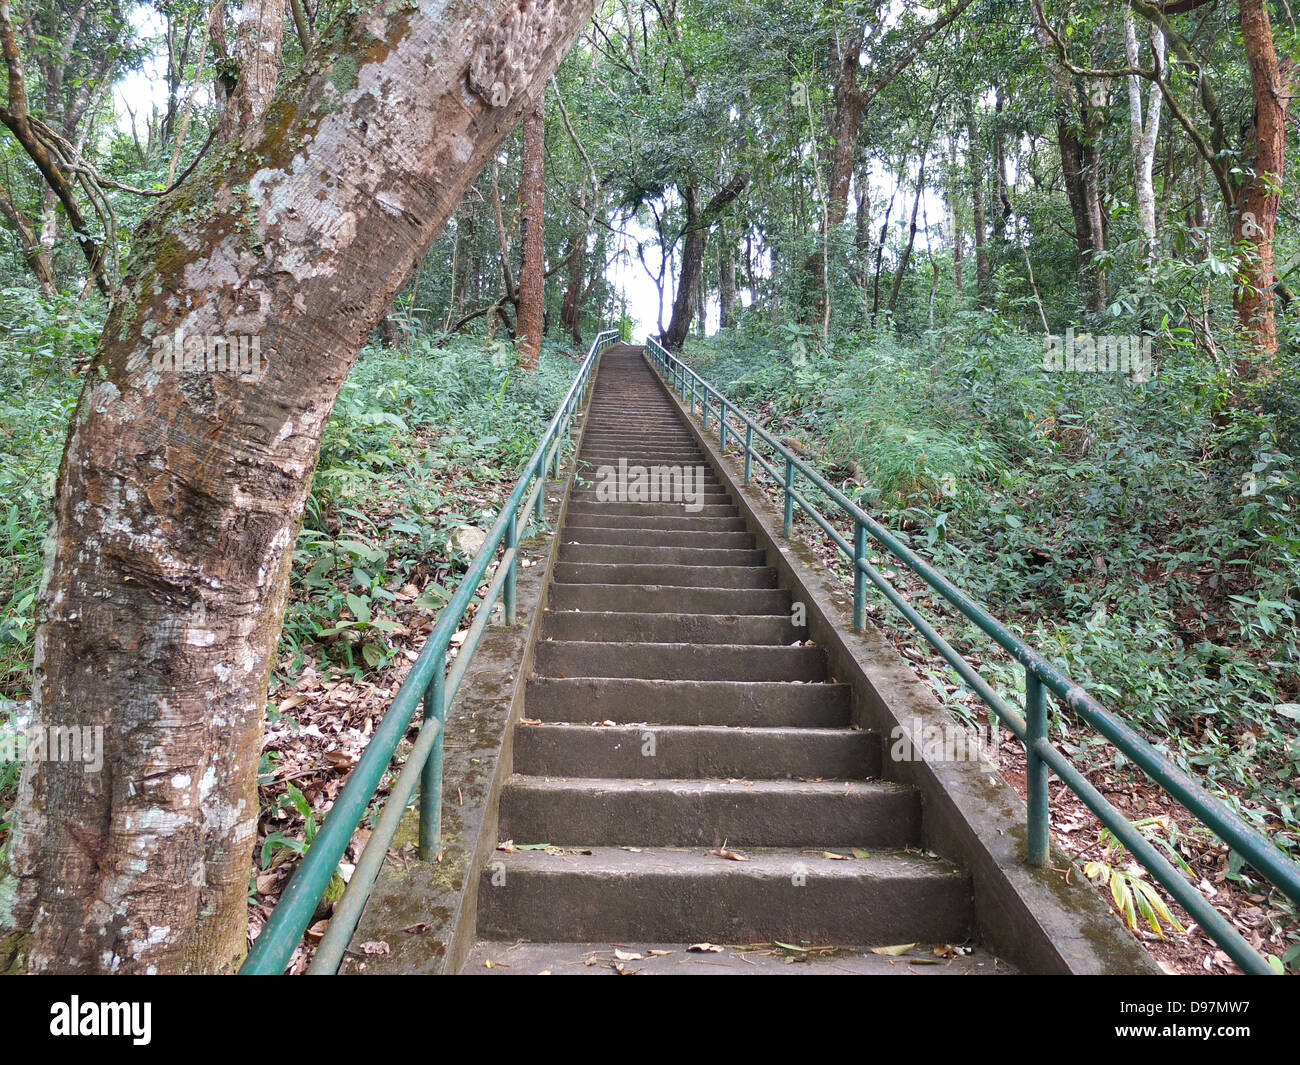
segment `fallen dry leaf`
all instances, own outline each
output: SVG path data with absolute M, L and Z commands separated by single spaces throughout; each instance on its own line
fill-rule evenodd
M 883 956 L 892 957 L 901 956 L 916 946 L 915 943 L 872 948 L 872 953 Z
M 718 945 L 707 942 L 702 942 L 693 944 L 688 947 L 688 952 L 707 953 L 719 953 L 725 950 L 723 946 Z

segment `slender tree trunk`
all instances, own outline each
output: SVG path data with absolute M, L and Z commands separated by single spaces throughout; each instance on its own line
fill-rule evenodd
M 701 338 L 705 337 L 707 332 L 707 298 L 705 276 L 701 269 L 701 276 L 697 286 L 695 323 L 696 335 Z
M 1067 120 L 1061 119 L 1057 124 L 1058 141 L 1062 162 L 1064 183 L 1074 222 L 1076 245 L 1078 250 L 1080 290 L 1085 304 L 1090 309 L 1096 309 L 1099 289 L 1097 265 L 1093 253 L 1092 225 L 1084 176 L 1085 165 L 1083 145 Z
M 867 101 L 858 84 L 860 56 L 864 38 L 864 27 L 860 24 L 845 37 L 837 55 L 838 69 L 836 79 L 832 145 L 826 209 L 823 220 L 824 232 L 828 232 L 844 222 L 847 215 L 847 207 L 861 125 Z M 806 269 L 808 276 L 809 304 L 818 318 L 824 317 L 827 286 L 827 266 L 824 249 L 820 248 L 810 256 Z
M 896 308 L 904 277 L 906 273 L 912 252 L 917 228 L 917 220 L 925 185 L 925 157 L 922 156 L 910 218 L 908 236 L 896 271 L 887 305 L 887 312 L 892 314 Z
M 855 204 L 855 258 L 853 272 L 859 290 L 865 294 L 869 285 L 871 240 L 870 225 L 871 204 L 869 168 L 863 164 L 857 171 L 854 194 Z
M 1153 255 L 1157 239 L 1155 196 L 1153 178 L 1154 159 L 1158 138 L 1163 96 L 1157 86 L 1149 86 L 1145 109 L 1142 98 L 1142 78 L 1135 75 L 1127 78 L 1130 119 L 1130 140 L 1133 158 L 1134 185 L 1137 221 L 1145 245 L 1143 257 L 1148 262 Z M 1125 47 L 1129 67 L 1139 66 L 1139 48 L 1135 21 L 1131 9 L 1126 6 L 1124 12 Z M 1150 30 L 1153 55 L 1163 71 L 1165 58 L 1164 36 L 1157 26 L 1151 25 Z
M 1006 165 L 1005 138 L 1002 126 L 1002 120 L 1004 105 L 1000 91 L 995 90 L 995 116 L 992 143 L 994 166 L 996 206 L 993 215 L 993 231 L 994 239 L 999 248 L 1004 244 L 1006 227 L 1012 211 L 1008 188 Z
M 570 227 L 569 246 L 565 261 L 566 285 L 561 307 L 561 322 L 576 344 L 581 344 L 581 310 L 580 303 L 584 281 L 584 257 L 588 235 L 589 219 L 587 193 L 585 189 L 579 194 L 580 211 L 576 214 Z
M 975 249 L 978 299 L 981 306 L 987 308 L 991 306 L 990 278 L 991 270 L 987 242 L 985 199 L 985 154 L 983 150 L 976 110 L 976 103 L 973 99 L 968 102 L 967 126 L 968 138 L 968 167 L 971 195 Z
M 872 298 L 871 321 L 874 325 L 877 318 L 880 304 L 880 284 L 883 266 L 883 253 L 885 248 L 889 224 L 898 189 L 906 175 L 905 165 L 903 170 L 894 184 L 881 226 L 879 240 L 877 244 L 874 267 L 874 275 L 872 283 Z
M 1107 246 L 1106 220 L 1102 204 L 1101 159 L 1097 144 L 1098 132 L 1088 104 L 1084 102 L 1085 120 L 1084 125 L 1085 133 L 1082 178 L 1083 182 L 1084 201 L 1088 219 L 1089 246 L 1092 275 L 1094 283 L 1092 309 L 1097 314 L 1105 313 L 1109 301 L 1107 276 L 1103 261 Z
M 49 253 L 32 223 L 11 198 L 4 187 L 0 185 L 0 216 L 4 217 L 18 238 L 24 260 L 35 277 L 42 292 L 48 296 L 56 296 L 58 291 L 55 281 Z
M 217 971 L 230 969 L 244 953 L 248 881 L 258 812 L 257 775 L 267 683 L 280 631 L 292 556 L 326 420 L 357 352 L 480 169 L 536 101 L 558 61 L 590 17 L 593 0 L 480 0 L 456 5 L 379 5 L 336 24 L 333 51 L 320 54 L 269 107 L 263 126 L 244 135 L 242 149 L 216 155 L 152 213 L 141 229 L 73 417 L 56 491 L 36 642 L 33 715 L 37 725 L 102 729 L 105 765 L 97 774 L 71 762 L 31 761 L 24 766 L 7 868 L 0 870 L 0 915 L 20 935 L 0 937 L 0 950 L 29 970 L 86 972 Z M 240 341 L 249 372 L 168 368 L 167 359 L 178 335 Z
M 778 250 L 774 244 L 769 244 L 769 256 L 771 267 L 771 275 L 768 282 L 768 310 L 770 322 L 774 327 L 779 325 L 781 321 L 781 307 L 777 268 L 778 264 Z
M 1239 0 L 1239 15 L 1247 61 L 1250 68 L 1254 110 L 1250 142 L 1253 149 L 1253 166 L 1237 191 L 1232 236 L 1238 251 L 1239 280 L 1233 301 L 1240 323 L 1253 338 L 1258 351 L 1272 361 L 1278 350 L 1275 299 L 1274 237 L 1285 167 L 1286 112 L 1294 85 L 1294 63 L 1289 59 L 1281 66 L 1275 49 L 1269 15 L 1263 0 Z
M 735 312 L 737 295 L 736 278 L 736 248 L 731 241 L 720 241 L 718 245 L 719 271 L 719 329 L 730 328 L 735 325 Z
M 521 225 L 522 263 L 519 281 L 519 298 L 516 327 L 521 368 L 536 369 L 539 359 L 545 312 L 544 213 L 544 178 L 545 124 L 543 104 L 540 98 L 537 107 L 525 117 L 523 125 L 523 152 L 521 182 Z
M 957 153 L 957 140 L 954 130 L 949 129 L 949 142 L 947 196 L 951 226 L 953 249 L 954 283 L 959 298 L 964 295 L 963 272 L 964 233 L 962 227 L 962 219 L 957 192 L 959 185 L 959 173 Z

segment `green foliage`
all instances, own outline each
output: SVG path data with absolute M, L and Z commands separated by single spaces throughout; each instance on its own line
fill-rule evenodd
M 1108 885 L 1115 908 L 1132 931 L 1137 932 L 1141 919 L 1159 939 L 1165 939 L 1164 923 L 1179 932 L 1186 932 L 1185 928 L 1173 914 L 1158 891 L 1146 878 L 1145 871 L 1134 863 L 1122 869 L 1116 863 L 1128 852 L 1123 844 L 1107 829 L 1102 829 L 1099 839 L 1105 849 L 1103 858 L 1089 862 L 1084 866 L 1084 874 L 1091 879 Z M 1190 874 L 1191 870 L 1176 848 L 1175 842 L 1160 834 L 1160 829 L 1172 834 L 1176 842 L 1177 828 L 1167 817 L 1150 817 L 1132 823 L 1134 828 L 1163 847 L 1175 866 Z
M 576 365 L 548 342 L 537 374 L 519 373 L 509 344 L 485 345 L 480 338 L 413 338 L 413 348 L 366 348 L 349 378 L 325 431 L 310 504 L 295 550 L 291 597 L 282 642 L 298 658 L 316 646 L 357 678 L 388 663 L 395 652 L 391 637 L 401 628 L 396 613 L 397 593 L 418 574 L 433 575 L 419 603 L 431 611 L 446 601 L 469 560 L 456 546 L 452 534 L 468 525 L 486 528 L 536 445 L 537 440 L 571 380 Z
M 1267 410 L 1227 404 L 1230 381 L 1220 365 L 1168 333 L 1157 342 L 1158 377 L 1140 384 L 1119 375 L 1046 372 L 1042 340 L 993 315 L 966 313 L 910 345 L 886 336 L 845 335 L 800 357 L 800 342 L 753 324 L 694 345 L 690 356 L 703 376 L 801 442 L 843 487 L 932 558 L 947 575 L 1005 621 L 1293 853 L 1300 853 L 1300 625 L 1300 542 L 1294 515 L 1300 494 L 1292 458 L 1280 447 L 1279 418 Z M 1109 749 L 1064 716 L 1056 732 L 1070 753 L 1094 759 Z M 997 671 L 997 649 L 965 622 L 949 617 L 945 627 Z M 1276 394 L 1295 392 L 1296 378 L 1273 384 Z M 1007 667 L 1004 685 L 1015 690 L 1015 672 Z
M 98 332 L 94 322 L 71 300 L 48 301 L 22 289 L 6 292 L 0 319 L 0 699 L 24 700 L 27 694 L 44 533 L 48 520 L 59 456 L 79 385 L 70 368 L 88 356 Z

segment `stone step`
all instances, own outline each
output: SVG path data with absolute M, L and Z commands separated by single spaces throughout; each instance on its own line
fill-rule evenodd
M 524 713 L 529 719 L 588 723 L 610 721 L 620 724 L 717 725 L 756 727 L 845 727 L 850 723 L 851 691 L 849 685 L 751 681 L 691 681 L 633 678 L 561 678 L 534 676 L 527 681 Z
M 728 860 L 698 848 L 656 848 L 637 851 L 593 846 L 588 853 L 494 852 L 482 872 L 478 893 L 479 936 L 540 941 L 647 940 L 729 943 L 772 942 L 879 945 L 962 941 L 972 930 L 972 902 L 968 877 L 950 863 L 903 851 L 870 852 L 869 857 L 836 860 L 798 848 L 749 849 L 745 861 Z
M 691 780 L 616 778 L 561 778 L 515 775 L 508 780 L 501 795 L 499 836 L 519 844 L 537 844 L 663 847 L 686 846 L 813 847 L 850 855 L 850 848 L 897 848 L 915 844 L 920 838 L 920 804 L 914 789 L 879 781 L 840 782 L 780 780 Z
M 646 547 L 679 547 L 703 549 L 754 549 L 756 541 L 752 534 L 745 532 L 698 532 L 685 530 L 644 529 L 633 526 L 613 527 L 585 526 L 566 526 L 561 535 L 562 544 Z
M 792 598 L 788 590 L 776 588 L 729 588 L 620 584 L 590 584 L 552 583 L 549 596 L 549 606 L 556 610 L 585 610 L 625 612 L 731 614 L 790 614 Z
M 461 970 L 462 975 L 771 975 L 924 975 L 928 976 L 1019 975 L 1013 966 L 978 946 L 964 946 L 961 952 L 953 951 L 953 944 L 918 943 L 901 955 L 881 955 L 862 945 L 814 947 L 811 943 L 716 945 L 710 950 L 691 949 L 697 944 L 656 942 L 531 943 L 513 939 L 508 941 L 481 940 L 476 944 Z
M 788 615 L 683 614 L 597 611 L 549 611 L 543 616 L 542 639 L 569 641 L 602 641 L 646 643 L 737 644 L 788 645 L 806 638 L 806 630 L 795 629 Z
M 555 722 L 520 725 L 514 734 L 514 769 L 522 774 L 568 777 L 706 778 L 787 779 L 863 779 L 880 775 L 883 745 L 874 733 L 847 728 L 807 728 L 700 725 L 595 725 Z
M 534 672 L 539 677 L 573 677 L 719 681 L 787 681 L 819 682 L 826 678 L 826 653 L 818 647 L 767 645 L 707 645 L 684 643 L 649 643 L 542 640 L 535 648 Z
M 766 555 L 762 550 L 752 549 L 635 545 L 586 545 L 565 543 L 560 546 L 558 558 L 562 562 L 579 562 L 603 564 L 643 564 L 685 566 L 733 566 L 760 567 L 765 565 Z
M 642 517 L 689 517 L 728 518 L 737 517 L 739 512 L 736 506 L 730 503 L 720 504 L 713 503 L 693 504 L 686 502 L 607 502 L 599 503 L 592 500 L 575 500 L 569 505 L 568 514 L 631 515 Z
M 576 511 L 571 510 L 566 513 L 565 524 L 566 533 L 570 528 L 603 528 L 703 532 L 747 532 L 746 521 L 738 515 L 727 517 L 707 517 L 699 515 L 664 516 L 651 514 L 616 514 L 606 508 L 589 506 Z
M 567 584 L 628 585 L 655 585 L 667 587 L 733 589 L 773 589 L 777 583 L 776 570 L 765 566 L 686 566 L 643 564 L 627 564 L 619 565 L 560 561 L 553 568 L 553 580 Z

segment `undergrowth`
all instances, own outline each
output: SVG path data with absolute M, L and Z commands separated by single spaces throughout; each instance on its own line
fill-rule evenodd
M 1300 534 L 1295 517 L 1300 488 L 1293 459 L 1297 367 L 1289 365 L 1257 396 L 1234 396 L 1230 372 L 1169 331 L 1156 348 L 1158 375 L 1138 384 L 1121 375 L 1044 371 L 1043 340 L 993 315 L 966 312 L 945 328 L 905 342 L 887 332 L 820 341 L 805 330 L 752 324 L 688 344 L 687 361 L 729 398 L 779 430 L 814 465 L 964 589 L 1288 852 L 1300 858 Z M 1005 694 L 1023 694 L 1023 673 L 968 621 L 915 586 L 911 590 L 953 643 L 983 661 L 985 673 Z M 1090 766 L 1124 767 L 1124 755 L 1057 706 L 1052 735 L 1067 752 Z M 874 615 L 885 624 L 914 637 L 901 615 L 885 608 Z M 1248 885 L 1252 874 L 1231 854 L 1231 876 Z M 941 679 L 968 696 L 955 673 Z

